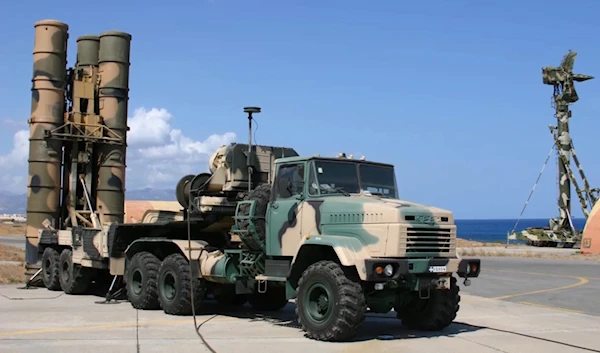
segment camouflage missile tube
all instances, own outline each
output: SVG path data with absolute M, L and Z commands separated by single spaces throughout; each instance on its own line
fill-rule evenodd
M 81 67 L 98 66 L 99 62 L 99 52 L 100 40 L 98 36 L 94 35 L 85 35 L 77 38 L 77 67 Z
M 68 35 L 68 25 L 55 20 L 45 20 L 35 23 L 35 41 L 33 55 L 34 59 L 33 70 L 31 116 L 29 121 L 30 127 L 29 162 L 27 205 L 26 257 L 26 275 L 32 275 L 37 268 L 38 257 L 37 253 L 38 233 L 40 229 L 45 228 L 43 224 L 46 219 L 54 226 L 59 213 L 61 158 L 61 142 L 54 140 L 44 140 L 45 130 L 51 130 L 61 125 L 64 120 L 65 101 L 64 96 L 66 81 L 66 58 Z
M 118 31 L 108 31 L 100 34 L 99 65 L 100 80 L 99 95 L 100 114 L 106 126 L 122 138 L 122 144 L 106 144 L 100 146 L 99 151 L 98 164 L 97 207 L 104 215 L 103 222 L 115 222 L 124 223 L 124 210 L 126 143 L 130 55 L 130 42 L 132 38 L 130 34 Z

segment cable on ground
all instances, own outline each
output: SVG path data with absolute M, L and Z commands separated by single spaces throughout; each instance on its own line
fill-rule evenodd
M 190 286 L 191 306 L 194 326 L 196 333 L 208 350 L 213 353 L 216 353 L 216 350 L 207 342 L 203 336 L 200 331 L 200 327 L 207 322 L 218 315 L 214 315 L 204 321 L 198 326 L 195 308 L 194 293 L 194 280 L 192 276 L 192 272 L 191 237 L 191 222 L 190 220 L 191 202 L 188 202 L 187 215 L 187 226 L 188 248 L 188 253 L 190 277 Z M 204 249 L 202 249 L 201 254 Z

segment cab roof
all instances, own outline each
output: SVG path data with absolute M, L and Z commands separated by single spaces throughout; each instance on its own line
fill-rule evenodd
M 290 157 L 285 157 L 277 158 L 275 161 L 276 164 L 290 163 L 297 162 L 301 162 L 315 160 L 329 161 L 338 162 L 350 162 L 360 164 L 374 165 L 394 168 L 393 164 L 377 162 L 373 161 L 357 159 L 352 159 L 344 157 L 332 157 L 310 156 L 292 156 Z

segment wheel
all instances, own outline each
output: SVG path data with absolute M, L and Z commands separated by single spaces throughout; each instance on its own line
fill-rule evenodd
M 267 289 L 265 293 L 259 293 L 257 289 L 258 289 L 258 282 L 254 290 L 254 292 L 249 298 L 249 302 L 253 309 L 259 311 L 277 311 L 283 309 L 289 302 L 286 296 L 286 288 L 284 283 L 283 285 L 271 282 L 267 282 Z
M 160 304 L 158 298 L 158 275 L 161 262 L 156 256 L 148 252 L 143 251 L 135 254 L 127 264 L 126 273 L 126 288 L 128 300 L 135 309 L 148 310 L 160 309 Z
M 364 321 L 367 306 L 366 299 L 360 284 L 349 279 L 338 264 L 332 261 L 320 261 L 308 267 L 300 278 L 297 290 L 297 304 L 296 313 L 300 324 L 310 338 L 326 341 L 345 341 L 353 338 Z
M 90 282 L 90 270 L 81 266 L 73 264 L 72 259 L 72 249 L 64 249 L 61 253 L 59 259 L 59 269 L 60 273 L 59 280 L 61 288 L 66 294 L 81 294 L 86 291 Z
M 194 290 L 194 301 L 195 311 L 199 310 L 204 294 L 205 288 L 202 284 L 201 280 L 196 278 L 191 282 L 191 276 L 189 270 L 189 264 L 187 260 L 183 255 L 176 253 L 168 256 L 163 260 L 159 268 L 158 291 L 160 304 L 165 313 L 173 315 L 188 315 L 192 313 L 191 298 L 191 287 L 193 284 Z
M 218 289 L 214 292 L 214 297 L 218 304 L 225 306 L 243 306 L 248 300 L 248 296 L 245 294 L 237 294 L 235 291 L 235 286 L 231 285 L 220 285 Z
M 245 200 L 251 200 L 255 201 L 255 230 L 259 237 L 258 241 L 253 238 L 243 240 L 244 245 L 251 250 L 257 251 L 260 250 L 265 241 L 266 231 L 266 226 L 265 217 L 271 192 L 271 184 L 262 184 L 249 193 Z M 250 230 L 250 224 L 249 220 L 242 220 L 238 222 L 240 230 Z M 249 205 L 240 205 L 240 213 L 243 215 L 249 215 Z
M 450 289 L 431 290 L 429 299 L 419 299 L 417 296 L 414 301 L 402 309 L 398 311 L 398 318 L 402 320 L 402 323 L 406 328 L 425 331 L 439 331 L 450 325 L 456 317 L 459 309 L 460 296 L 456 278 L 452 275 Z
M 44 251 L 42 257 L 42 280 L 45 287 L 50 290 L 57 291 L 61 289 L 59 269 L 60 254 L 57 250 L 53 248 L 47 247 Z

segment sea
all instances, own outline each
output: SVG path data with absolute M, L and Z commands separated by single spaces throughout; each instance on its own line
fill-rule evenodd
M 549 219 L 520 219 L 517 224 L 517 219 L 500 219 L 496 220 L 490 219 L 466 220 L 456 219 L 455 223 L 457 226 L 457 237 L 463 239 L 484 242 L 506 242 L 507 234 L 513 231 L 518 232 L 529 227 L 548 227 Z M 585 225 L 586 220 L 582 218 L 580 219 L 573 219 L 573 224 L 576 229 L 582 230 Z M 521 243 L 523 241 L 511 240 L 511 244 Z

